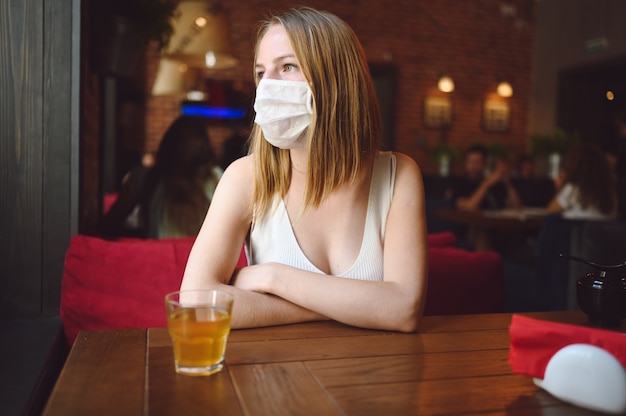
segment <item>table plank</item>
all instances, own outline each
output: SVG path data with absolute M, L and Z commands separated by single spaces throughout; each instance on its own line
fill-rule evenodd
M 423 333 L 430 332 L 467 331 L 487 329 L 504 329 L 508 330 L 513 315 L 509 313 L 492 313 L 490 314 L 475 314 L 453 315 L 427 316 L 422 318 L 418 332 Z M 586 325 L 588 320 L 585 314 L 580 311 L 551 311 L 547 312 L 530 312 L 518 313 L 521 315 L 553 321 L 581 325 Z
M 298 324 L 269 327 L 232 330 L 229 336 L 229 343 L 293 339 L 324 338 L 387 335 L 397 334 L 391 331 L 373 330 L 348 326 L 334 321 L 321 321 Z M 500 313 L 480 314 L 427 316 L 422 318 L 419 328 L 418 333 L 472 331 L 486 329 L 508 329 L 511 322 L 512 314 Z M 547 319 L 553 321 L 583 325 L 587 324 L 587 317 L 580 311 L 564 311 L 560 312 L 529 312 L 520 314 L 540 319 Z M 166 328 L 152 328 L 150 345 L 172 345 Z
M 276 340 L 241 342 L 228 342 L 226 354 L 226 361 L 230 364 L 252 364 L 340 358 L 367 357 L 430 353 L 432 352 L 471 351 L 509 348 L 509 342 L 508 332 L 500 330 L 484 330 L 459 333 L 450 332 L 419 334 L 390 333 L 383 335 L 375 335 L 351 337 Z
M 43 414 L 49 416 L 132 414 L 142 415 L 144 396 L 144 371 L 146 352 L 146 329 L 132 329 L 130 330 L 92 331 L 81 332 L 78 337 L 68 357 L 67 361 L 51 394 Z
M 521 395 L 513 402 L 506 407 L 506 416 L 594 416 L 592 415 L 601 416 L 601 413 L 595 412 L 579 407 L 575 407 L 564 402 L 557 401 L 556 399 L 544 390 L 537 389 L 530 395 Z M 494 414 L 501 414 L 501 411 L 492 413 Z
M 146 414 L 170 415 L 200 415 L 204 414 L 237 416 L 243 415 L 229 372 L 225 369 L 218 373 L 207 377 L 193 377 L 181 375 L 175 373 L 172 346 L 166 346 L 154 347 L 151 345 L 148 352 L 148 408 Z
M 276 340 L 310 338 L 343 337 L 381 335 L 391 333 L 390 331 L 376 330 L 350 326 L 334 321 L 315 321 L 305 323 L 256 328 L 240 329 L 236 329 L 231 332 L 229 339 L 233 342 L 243 342 L 267 340 Z
M 545 414 L 540 407 L 560 407 L 572 414 L 573 406 L 567 406 L 550 396 L 545 396 L 541 402 L 519 402 L 520 396 L 531 396 L 537 392 L 537 388 L 528 377 L 516 375 L 500 375 L 502 376 L 419 381 L 415 382 L 359 385 L 352 385 L 329 388 L 330 393 L 344 412 L 351 415 L 372 414 L 458 415 L 467 414 L 483 414 L 491 412 L 502 415 L 505 408 L 507 416 L 510 410 L 527 410 L 535 408 L 541 414 Z M 588 416 L 594 412 L 582 412 Z
M 474 211 L 466 210 L 461 210 L 454 208 L 441 208 L 434 210 L 433 214 L 436 218 L 442 220 L 485 229 L 495 229 L 504 231 L 515 230 L 539 230 L 543 221 L 543 216 L 510 217 L 506 216 L 498 216 L 493 212 Z
M 324 338 L 363 336 L 393 334 L 391 331 L 373 330 L 349 326 L 333 321 L 320 321 L 296 324 L 268 327 L 241 329 L 232 329 L 229 335 L 229 342 L 242 342 L 291 339 Z M 150 345 L 157 346 L 172 345 L 166 328 L 150 328 Z
M 402 355 L 383 357 L 376 357 L 307 361 L 306 365 L 319 381 L 325 387 L 352 386 L 382 383 L 419 381 L 465 377 L 477 377 L 499 375 L 509 375 L 511 371 L 508 361 L 508 350 L 488 350 L 482 351 Z
M 229 370 L 240 394 L 240 398 L 246 414 L 275 416 L 282 415 L 330 415 L 343 414 L 336 406 L 334 402 L 302 363 L 287 363 L 263 364 L 236 366 L 229 366 Z
M 419 333 L 473 331 L 487 329 L 507 329 L 511 322 L 511 314 L 492 314 L 451 315 L 439 315 L 422 317 L 418 330 Z

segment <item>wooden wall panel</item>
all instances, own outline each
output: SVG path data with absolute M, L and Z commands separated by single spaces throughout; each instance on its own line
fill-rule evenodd
M 3 131 L 1 156 L 3 169 L 2 187 L 0 199 L 1 208 L 2 236 L 0 240 L 0 254 L 3 259 L 0 263 L 3 277 L 0 289 L 2 316 L 36 316 L 40 312 L 41 282 L 42 162 L 42 77 L 41 69 L 43 65 L 43 7 L 40 1 L 28 0 L 23 2 L 2 2 L 0 13 L 1 26 L 10 36 L 1 35 L 2 43 L 0 89 L 3 93 L 0 127 Z
M 35 317 L 57 314 L 62 268 L 61 252 L 65 250 L 70 234 L 75 231 L 76 204 L 69 199 L 75 184 L 70 173 L 78 162 L 71 149 L 71 142 L 77 139 L 78 125 L 78 104 L 72 98 L 72 83 L 77 85 L 78 75 L 71 71 L 73 56 L 71 43 L 80 41 L 80 36 L 72 36 L 72 10 L 80 10 L 80 0 L 65 2 L 42 2 L 38 0 L 25 0 L 20 2 L 0 1 L 0 90 L 2 94 L 0 107 L 0 318 Z
M 58 314 L 62 274 L 64 258 L 70 237 L 76 232 L 78 215 L 78 147 L 80 59 L 80 36 L 72 37 L 72 33 L 80 34 L 80 1 L 45 2 L 44 51 L 43 130 L 43 182 L 42 197 L 43 203 L 42 236 L 42 312 L 45 316 Z

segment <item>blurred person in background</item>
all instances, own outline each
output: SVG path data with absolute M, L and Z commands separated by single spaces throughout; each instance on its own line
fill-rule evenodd
M 210 142 L 206 125 L 202 119 L 188 116 L 181 116 L 175 120 L 164 134 L 155 157 L 154 165 L 142 174 L 142 178 L 129 178 L 122 187 L 116 200 L 104 217 L 100 228 L 101 234 L 114 237 L 123 236 L 129 217 L 133 219 L 136 230 L 131 236 L 146 238 L 156 238 L 194 236 L 198 233 L 213 196 L 215 189 L 223 171 L 219 165 Z
M 465 174 L 455 179 L 452 184 L 454 205 L 458 210 L 467 211 L 492 210 L 510 208 L 522 208 L 520 197 L 511 180 L 511 169 L 504 159 L 496 158 L 494 168 L 486 174 L 489 153 L 485 146 L 477 144 L 467 148 L 464 155 L 464 164 Z M 459 244 L 465 248 L 478 251 L 498 249 L 500 251 L 508 251 L 508 244 L 511 240 L 511 235 L 503 235 L 497 230 L 488 230 L 480 227 L 468 226 L 461 232 Z
M 473 145 L 466 150 L 464 158 L 465 175 L 454 180 L 453 187 L 453 199 L 457 209 L 466 210 L 517 208 L 522 206 L 521 200 L 511 181 L 511 174 L 509 165 L 503 159 L 496 159 L 494 169 L 486 175 L 488 152 L 487 147 L 480 145 Z
M 248 139 L 250 135 L 250 123 L 246 116 L 244 119 L 235 121 L 232 128 L 232 134 L 224 141 L 220 161 L 220 165 L 224 170 L 234 161 L 248 154 Z
M 517 159 L 516 168 L 512 175 L 511 180 L 520 198 L 521 202 L 524 207 L 539 207 L 544 208 L 554 196 L 555 190 L 555 182 L 547 176 L 542 176 L 536 175 L 534 158 L 528 154 L 522 154 Z
M 535 165 L 534 160 L 532 156 L 528 154 L 522 154 L 517 158 L 516 163 L 516 168 L 513 173 L 513 177 L 518 178 L 530 179 L 535 177 Z
M 614 219 L 617 215 L 617 199 L 616 176 L 607 157 L 597 145 L 589 142 L 581 142 L 570 149 L 566 156 L 563 174 L 556 195 L 548 205 L 547 209 L 549 213 L 560 213 L 564 218 L 573 219 Z
M 619 218 L 626 219 L 626 110 L 617 115 L 615 122 L 615 138 L 610 152 L 613 157 L 612 161 L 615 168 L 618 203 Z

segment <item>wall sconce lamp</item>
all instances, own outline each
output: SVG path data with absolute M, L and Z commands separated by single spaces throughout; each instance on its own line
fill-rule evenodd
M 450 127 L 452 120 L 452 103 L 450 97 L 446 96 L 429 96 L 425 98 L 423 121 L 425 126 L 431 128 L 438 128 L 440 129 Z
M 441 75 L 438 81 L 438 89 L 442 92 L 448 93 L 454 91 L 455 87 L 454 82 L 451 77 L 450 77 L 446 75 Z
M 507 98 L 511 97 L 513 94 L 513 89 L 510 83 L 506 81 L 499 81 L 496 89 L 497 93 L 500 97 Z

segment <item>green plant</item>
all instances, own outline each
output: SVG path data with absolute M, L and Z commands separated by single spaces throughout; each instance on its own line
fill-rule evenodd
M 438 142 L 435 146 L 431 148 L 429 153 L 431 158 L 436 162 L 439 162 L 442 158 L 447 156 L 450 162 L 460 160 L 462 156 L 461 150 L 457 147 L 447 144 L 448 143 Z
M 494 159 L 499 159 L 507 161 L 510 161 L 511 155 L 511 151 L 508 146 L 500 141 L 492 141 L 483 145 L 487 148 L 489 156 Z
M 561 129 L 556 129 L 553 135 L 533 135 L 530 137 L 531 153 L 534 156 L 546 156 L 554 153 L 565 154 L 572 146 L 580 141 L 581 137 L 576 133 L 568 133 Z

